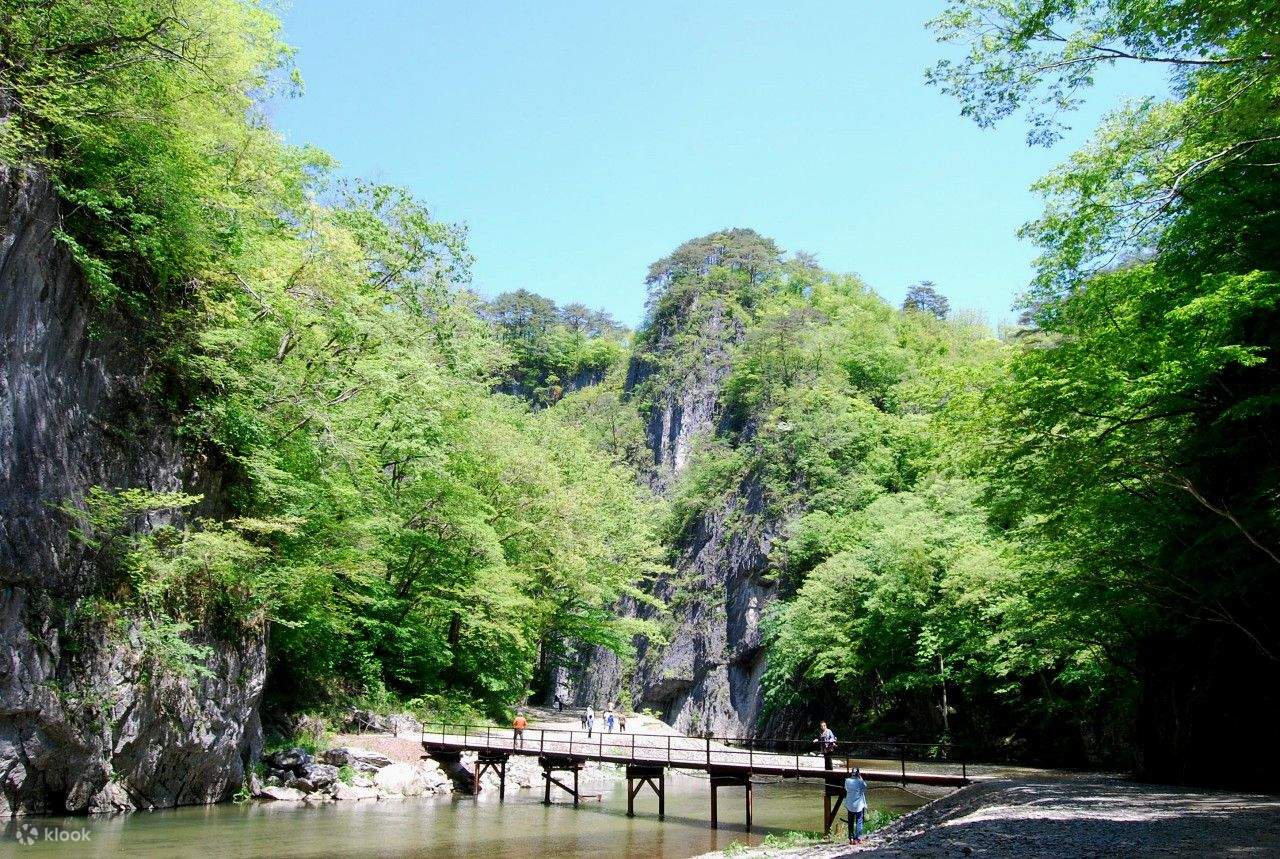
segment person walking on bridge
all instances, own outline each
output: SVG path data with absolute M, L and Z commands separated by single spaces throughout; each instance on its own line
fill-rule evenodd
M 524 731 L 527 726 L 527 721 L 523 714 L 517 714 L 513 722 L 513 749 L 516 745 L 523 747 L 523 735 Z
M 825 768 L 831 769 L 831 757 L 836 749 L 836 737 L 825 721 L 820 722 L 820 733 L 818 737 L 814 742 L 820 745 L 820 748 L 825 760 Z
M 860 772 L 860 768 L 855 768 L 844 781 L 845 797 L 845 805 L 847 812 L 849 844 L 857 844 L 861 842 L 862 831 L 867 807 L 866 796 L 867 785 Z

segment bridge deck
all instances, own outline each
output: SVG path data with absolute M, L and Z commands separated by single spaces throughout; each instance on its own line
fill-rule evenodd
M 747 740 L 745 747 L 714 740 L 666 734 L 612 733 L 526 728 L 520 741 L 515 739 L 512 729 L 444 726 L 437 730 L 429 726 L 421 733 L 422 744 L 427 751 L 497 751 L 520 755 L 589 760 L 623 765 L 658 766 L 718 773 L 826 779 L 859 765 L 866 781 L 905 783 L 960 787 L 975 780 L 961 763 L 896 761 L 834 756 L 830 769 L 819 754 L 757 749 Z

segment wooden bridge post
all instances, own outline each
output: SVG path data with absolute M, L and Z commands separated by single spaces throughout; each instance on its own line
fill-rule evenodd
M 473 774 L 473 795 L 479 795 L 482 787 L 482 776 L 486 770 L 496 771 L 499 777 L 500 801 L 505 801 L 505 783 L 506 769 L 510 753 L 503 750 L 478 751 Z
M 652 787 L 657 795 L 659 808 L 659 819 L 663 818 L 665 814 L 665 768 L 660 765 L 628 764 L 626 768 L 626 776 L 628 784 L 628 808 L 627 813 L 629 817 L 634 817 L 634 799 L 646 784 Z
M 824 834 L 829 833 L 830 823 L 832 819 L 831 798 L 831 791 L 830 786 L 831 780 L 831 776 L 824 776 Z M 824 752 L 824 767 L 827 771 L 832 769 L 831 762 L 831 755 Z
M 582 760 L 566 756 L 543 756 L 539 758 L 543 771 L 543 777 L 545 781 L 544 796 L 544 804 L 550 804 L 551 786 L 552 782 L 573 796 L 575 807 L 579 805 L 580 798 L 579 781 L 579 774 L 583 764 Z M 573 786 L 571 787 L 555 778 L 553 773 L 559 771 L 573 771 Z
M 739 771 L 717 771 L 713 769 L 708 772 L 710 776 L 711 806 L 711 824 L 713 828 L 718 828 L 718 792 L 721 787 L 735 787 L 740 786 L 744 788 L 746 830 L 750 830 L 752 826 L 753 810 L 753 787 L 750 774 Z
M 824 835 L 829 835 L 833 823 L 839 812 L 846 794 L 843 777 L 840 773 L 826 776 L 824 787 L 824 808 L 823 829 Z M 831 800 L 836 799 L 836 806 L 832 809 Z

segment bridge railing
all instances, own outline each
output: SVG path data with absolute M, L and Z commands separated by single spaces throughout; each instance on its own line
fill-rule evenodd
M 890 740 L 863 740 L 839 741 L 824 751 L 815 740 L 704 735 L 698 737 L 682 735 L 557 728 L 524 728 L 518 737 L 515 728 L 450 722 L 432 722 L 422 724 L 421 742 L 457 746 L 470 750 L 486 749 L 557 755 L 582 756 L 596 759 L 706 769 L 717 766 L 811 771 L 818 770 L 851 770 L 854 766 L 883 773 L 891 767 L 907 781 L 908 764 L 916 774 L 958 775 L 967 779 L 968 765 L 962 752 L 951 743 L 921 743 Z

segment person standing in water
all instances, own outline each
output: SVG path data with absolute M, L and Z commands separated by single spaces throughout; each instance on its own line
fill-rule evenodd
M 849 844 L 857 844 L 861 842 L 862 831 L 867 807 L 866 796 L 867 785 L 860 773 L 860 768 L 854 768 L 844 782 L 845 794 L 845 805 L 847 813 L 849 838 Z

